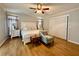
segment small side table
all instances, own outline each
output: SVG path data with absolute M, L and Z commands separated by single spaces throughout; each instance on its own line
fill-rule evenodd
M 32 45 L 34 46 L 36 44 L 40 43 L 40 36 L 35 35 L 30 37 Z

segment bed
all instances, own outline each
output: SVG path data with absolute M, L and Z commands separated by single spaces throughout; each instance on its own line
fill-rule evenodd
M 23 41 L 25 46 L 26 43 L 32 42 L 30 40 L 30 37 L 34 35 L 38 35 L 39 37 L 39 30 L 30 30 L 28 31 L 23 31 L 21 32 L 22 38 L 22 43 Z
M 40 31 L 36 29 L 36 25 L 34 21 L 34 23 L 32 22 L 22 22 L 21 25 L 21 30 L 22 42 L 24 42 L 24 46 L 26 43 L 32 42 L 30 41 L 30 37 L 34 35 L 38 35 L 39 37 L 39 33 Z

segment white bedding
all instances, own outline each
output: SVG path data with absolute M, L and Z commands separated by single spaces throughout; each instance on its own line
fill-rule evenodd
M 28 43 L 30 42 L 30 37 L 34 35 L 38 35 L 39 37 L 39 32 L 41 31 L 37 30 L 28 30 L 30 31 L 25 30 L 27 31 L 22 31 L 21 33 L 22 37 L 22 41 L 25 43 L 23 44 Z
M 35 35 L 39 35 L 39 30 L 30 30 L 28 31 L 22 31 L 22 34 L 25 35 L 31 35 L 29 36 Z

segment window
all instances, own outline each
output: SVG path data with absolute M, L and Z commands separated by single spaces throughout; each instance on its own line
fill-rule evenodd
M 18 25 L 18 17 L 16 16 L 8 16 L 8 24 L 9 36 L 11 34 L 11 30 L 18 29 L 19 28 Z

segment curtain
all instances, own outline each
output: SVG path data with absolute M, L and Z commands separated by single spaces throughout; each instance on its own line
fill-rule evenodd
M 8 16 L 8 25 L 9 35 L 11 35 L 11 30 L 17 29 L 18 28 L 17 21 L 17 17 L 15 16 Z
M 41 19 L 37 21 L 37 29 L 40 30 L 44 30 L 43 25 L 43 19 L 42 21 Z

